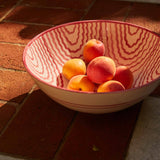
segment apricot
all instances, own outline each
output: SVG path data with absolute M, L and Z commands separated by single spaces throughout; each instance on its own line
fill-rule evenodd
M 116 70 L 116 66 L 114 62 L 111 58 L 103 56 L 100 56 L 95 58 L 88 64 L 87 71 L 87 75 L 90 80 L 95 83 L 100 84 L 107 81 L 112 79 L 114 77 Z
M 88 63 L 93 59 L 99 56 L 104 56 L 105 52 L 105 48 L 103 42 L 100 41 L 95 39 L 92 39 L 90 40 L 86 43 L 85 44 L 83 50 L 83 56 L 84 60 Z
M 86 75 L 77 75 L 73 77 L 72 77 L 69 82 L 67 86 L 67 89 L 79 91 L 83 91 L 94 92 L 95 88 L 96 87 L 94 83 L 89 80 Z
M 74 59 L 71 59 L 65 62 L 65 64 L 64 64 L 62 69 L 62 73 L 64 76 L 65 77 L 69 80 L 74 76 L 77 75 L 82 75 L 86 74 L 86 66 L 85 62 L 81 59 L 77 58 L 72 58 Z
M 109 92 L 118 91 L 125 90 L 125 87 L 123 86 L 124 85 L 119 82 L 120 81 L 111 80 L 106 82 L 105 82 L 99 85 L 98 90 L 97 88 L 97 92 Z
M 125 89 L 128 89 L 132 87 L 133 81 L 134 80 L 133 75 L 130 69 L 126 66 L 118 66 L 116 69 L 116 73 L 114 78 L 113 79 L 118 81 L 122 83 L 124 85 Z

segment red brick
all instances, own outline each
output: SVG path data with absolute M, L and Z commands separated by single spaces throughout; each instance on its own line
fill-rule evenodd
M 145 27 L 155 32 L 160 33 L 160 18 L 159 13 L 160 9 L 160 5 L 154 4 L 150 3 L 152 4 L 142 3 L 134 3 L 134 4 L 130 10 L 130 11 L 126 20 L 128 22 L 143 26 L 144 27 Z
M 15 5 L 19 0 L 0 0 L 0 7 L 6 7 Z
M 31 0 L 33 1 L 28 0 L 24 0 L 23 2 L 22 0 L 22 4 L 28 5 L 31 6 L 47 7 L 62 7 L 67 8 L 80 9 L 84 9 L 90 6 L 93 0 L 66 0 L 68 1 L 64 0 L 53 0 L 55 1 L 45 0 L 46 1 L 42 0 Z
M 0 0 L 0 18 L 6 14 L 17 2 L 19 0 Z
M 7 8 L 0 7 L 0 19 L 7 13 L 9 9 Z
M 22 60 L 23 50 L 24 50 L 24 46 L 15 45 L 11 44 L 6 44 L 0 43 L 0 67 L 9 68 L 21 70 L 25 70 Z
M 80 160 L 84 159 L 93 160 L 124 160 L 124 156 L 126 152 L 130 139 L 139 111 L 140 107 L 140 103 L 130 108 L 119 112 L 108 114 L 100 115 L 78 114 L 78 115 L 66 140 L 59 153 L 56 158 L 56 160 Z
M 16 111 L 15 107 L 10 105 L 6 103 L 7 104 L 0 103 L 0 132 L 1 132 L 7 123 L 9 121 Z
M 0 23 L 0 41 L 6 42 L 19 43 L 27 44 L 33 37 L 45 30 L 50 28 L 49 26 L 29 25 L 24 24 L 10 23 Z
M 21 156 L 24 156 L 28 158 L 33 158 L 42 160 L 50 160 L 53 158 L 56 151 L 67 129 L 71 122 L 74 115 L 74 112 L 63 107 L 59 105 L 46 96 L 44 93 L 39 90 L 32 93 L 32 94 L 23 106 L 20 111 L 6 131 L 0 138 L 0 152 L 8 153 Z
M 83 11 L 79 11 L 64 9 L 60 9 L 46 8 L 32 7 L 24 6 L 20 6 L 18 7 L 6 17 L 6 20 L 9 20 L 21 22 L 39 23 L 48 24 L 53 24 L 55 25 L 72 21 L 78 20 L 83 16 L 84 12 Z
M 19 103 L 23 100 L 26 95 L 31 89 L 34 83 L 30 76 L 29 77 L 28 73 L 24 72 L 11 71 L 5 70 L 0 70 L 0 99 L 4 100 L 11 101 Z
M 88 13 L 84 18 L 87 19 L 105 19 L 120 20 L 122 21 L 125 17 L 128 11 L 128 9 L 130 5 L 130 3 L 128 2 L 124 2 L 110 1 L 102 0 L 98 0 L 98 2 L 97 0 L 91 9 L 90 9 Z
M 158 96 L 159 98 L 160 94 L 160 86 L 158 86 L 151 94 L 151 96 Z

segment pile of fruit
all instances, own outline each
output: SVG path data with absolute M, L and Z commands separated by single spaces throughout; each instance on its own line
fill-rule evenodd
M 74 58 L 69 60 L 64 64 L 62 69 L 62 73 L 69 81 L 67 87 L 67 89 L 79 91 L 96 92 L 110 92 L 123 90 L 128 89 L 132 87 L 133 79 L 133 75 L 130 69 L 126 66 L 118 66 L 116 67 L 114 60 L 109 57 L 105 57 L 105 48 L 103 42 L 100 41 L 95 39 L 91 39 L 84 45 L 83 52 L 83 60 L 79 58 Z

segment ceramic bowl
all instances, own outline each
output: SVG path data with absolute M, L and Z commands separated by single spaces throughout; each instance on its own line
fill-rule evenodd
M 26 69 L 38 85 L 40 89 L 55 101 L 66 107 L 77 111 L 96 114 L 103 113 L 113 112 L 121 110 L 131 106 L 141 101 L 152 92 L 160 84 L 160 37 L 153 32 L 145 28 L 136 25 L 123 22 L 103 20 L 89 20 L 87 21 L 78 21 L 57 26 L 45 31 L 34 38 L 29 42 L 25 48 L 23 56 L 23 61 Z M 123 91 L 119 91 L 107 93 L 93 93 L 67 90 L 66 86 L 68 82 L 62 75 L 62 67 L 65 62 L 72 58 L 82 58 L 82 52 L 84 44 L 89 40 L 94 38 L 100 40 L 104 43 L 106 50 L 106 56 L 113 58 L 117 66 L 120 65 L 125 65 L 129 67 L 133 73 L 134 77 L 133 88 Z

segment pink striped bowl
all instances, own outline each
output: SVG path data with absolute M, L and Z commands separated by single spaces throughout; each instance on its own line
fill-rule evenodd
M 33 78 L 40 88 L 43 91 L 50 97 L 57 102 L 70 109 L 82 112 L 93 113 L 103 113 L 112 112 L 124 109 L 142 100 L 152 92 L 160 83 L 160 40 L 159 36 L 145 28 L 135 25 L 117 21 L 97 20 L 91 20 L 87 21 L 80 21 L 57 26 L 45 31 L 34 38 L 29 42 L 24 51 L 23 60 L 25 66 L 28 72 Z M 117 66 L 120 65 L 125 65 L 130 68 L 134 75 L 134 81 L 133 88 L 129 90 L 106 93 L 88 93 L 72 91 L 65 89 L 67 82 L 61 73 L 63 64 L 69 59 L 77 57 L 82 58 L 82 51 L 84 43 L 93 38 L 101 40 L 105 45 L 106 51 L 106 55 L 114 59 Z

